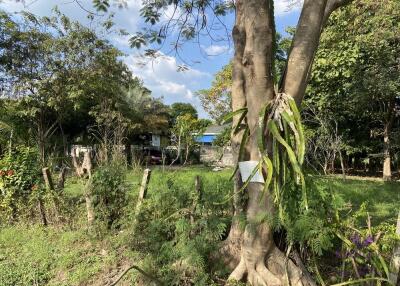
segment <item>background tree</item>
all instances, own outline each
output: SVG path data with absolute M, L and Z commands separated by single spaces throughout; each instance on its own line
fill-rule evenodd
M 142 82 L 133 76 L 129 69 L 121 60 L 124 55 L 106 40 L 97 35 L 96 31 L 83 26 L 77 22 L 72 21 L 55 8 L 53 17 L 37 17 L 28 13 L 21 13 L 22 17 L 12 17 L 5 12 L 1 12 L 0 65 L 2 91 L 7 99 L 1 100 L 6 112 L 2 117 L 15 131 L 15 137 L 21 136 L 21 142 L 38 146 L 43 166 L 47 160 L 49 152 L 54 153 L 52 157 L 61 158 L 68 152 L 68 145 L 75 143 L 87 144 L 99 138 L 103 146 L 108 146 L 102 154 L 106 159 L 112 145 L 127 144 L 135 139 L 135 135 L 145 132 L 168 131 L 168 108 L 162 103 L 162 99 L 151 98 L 151 91 L 144 87 Z M 112 23 L 106 21 L 107 25 L 103 25 L 100 29 L 111 32 Z
M 49 104 L 53 95 L 50 90 L 52 81 L 57 75 L 59 61 L 61 57 L 61 53 L 52 50 L 55 45 L 55 40 L 44 20 L 39 20 L 33 15 L 25 12 L 22 14 L 23 18 L 23 22 L 19 24 L 2 11 L 1 16 L 1 32 L 2 36 L 0 45 L 1 59 L 3 75 L 3 89 L 11 93 L 14 98 L 21 97 L 21 107 L 19 110 L 20 114 L 27 120 L 32 122 L 34 133 L 38 143 L 38 147 L 42 164 L 45 162 L 45 149 L 48 138 L 54 132 L 56 124 L 55 115 L 51 110 Z
M 324 117 L 334 119 L 338 124 L 338 129 L 343 139 L 343 148 L 350 164 L 351 159 L 360 165 L 361 158 L 369 158 L 371 154 L 382 154 L 383 175 L 384 179 L 391 179 L 392 154 L 394 150 L 391 146 L 392 130 L 398 128 L 399 124 L 396 114 L 396 99 L 400 95 L 398 58 L 399 50 L 399 31 L 396 27 L 400 18 L 398 1 L 357 1 L 357 5 L 351 5 L 335 14 L 323 33 L 306 101 L 309 106 Z
M 189 156 L 192 151 L 197 144 L 196 138 L 204 131 L 205 127 L 202 121 L 194 118 L 191 114 L 187 113 L 177 117 L 175 124 L 172 128 L 171 132 L 172 134 L 172 140 L 175 144 L 177 149 L 177 156 L 175 160 L 170 164 L 172 164 L 179 158 L 181 153 L 181 149 L 184 149 L 184 156 L 183 166 L 188 162 Z
M 197 119 L 198 118 L 198 114 L 196 109 L 189 103 L 175 102 L 177 103 L 173 103 L 170 107 L 170 112 L 171 124 L 173 125 L 175 124 L 178 117 L 183 115 L 188 114 Z
M 213 119 L 217 122 L 220 123 L 223 117 L 228 114 L 231 110 L 231 96 L 232 74 L 232 63 L 224 66 L 221 71 L 217 72 L 215 75 L 210 88 L 206 89 L 200 90 L 196 93 L 199 98 L 204 109 L 210 116 Z

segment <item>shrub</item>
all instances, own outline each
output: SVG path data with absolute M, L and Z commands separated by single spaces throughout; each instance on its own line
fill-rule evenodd
M 231 221 L 229 203 L 226 197 L 231 188 L 231 183 L 219 174 L 213 174 L 201 177 L 201 195 L 196 193 L 194 185 L 195 173 L 191 171 L 179 171 L 179 177 L 174 173 L 159 175 L 156 171 L 151 179 L 147 198 L 142 205 L 142 209 L 138 217 L 131 243 L 134 249 L 140 253 L 142 261 L 148 261 L 142 267 L 154 276 L 158 277 L 167 285 L 214 285 L 212 280 L 215 274 L 209 267 L 210 263 L 209 259 L 211 254 L 217 251 L 220 242 L 225 237 Z
M 0 216 L 8 220 L 15 220 L 17 217 L 19 212 L 30 209 L 26 206 L 30 204 L 32 198 L 39 195 L 42 190 L 39 157 L 36 149 L 29 147 L 19 146 L 10 153 L 7 153 L 0 161 Z
M 121 164 L 117 162 L 110 162 L 112 163 L 99 166 L 94 173 L 89 188 L 93 198 L 93 200 L 97 222 L 105 225 L 109 229 L 113 226 L 117 226 L 117 222 L 122 216 L 124 207 L 127 202 L 127 193 L 128 189 L 125 180 L 126 168 Z
M 336 280 L 343 280 L 378 277 L 383 278 L 389 278 L 389 263 L 394 247 L 400 238 L 396 234 L 396 226 L 388 223 L 383 223 L 376 226 L 372 226 L 370 217 L 366 209 L 366 204 L 362 204 L 359 210 L 341 220 L 341 222 L 335 230 L 337 236 L 341 241 L 335 252 L 336 256 L 341 263 L 341 270 L 337 269 L 337 273 L 341 273 L 341 276 L 337 275 Z M 366 224 L 360 224 L 360 219 L 366 219 Z

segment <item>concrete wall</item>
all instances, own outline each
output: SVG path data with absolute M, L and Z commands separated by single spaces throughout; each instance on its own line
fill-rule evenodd
M 205 145 L 200 147 L 200 160 L 202 163 L 211 164 L 216 164 L 226 166 L 233 166 L 233 158 L 231 150 L 231 147 L 224 147 L 224 148 L 216 146 L 209 146 Z

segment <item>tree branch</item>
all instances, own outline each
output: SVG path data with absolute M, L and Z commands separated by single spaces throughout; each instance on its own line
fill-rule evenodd
M 323 28 L 332 12 L 342 6 L 351 2 L 353 0 L 305 0 L 303 6 L 299 21 L 297 26 L 296 31 L 288 58 L 286 68 L 280 84 L 280 90 L 290 95 L 295 99 L 297 104 L 300 105 L 304 95 L 312 65 L 318 46 L 320 38 Z
M 298 105 L 300 105 L 305 92 L 309 72 L 318 46 L 319 40 L 321 34 L 323 21 L 327 0 L 305 0 L 303 6 L 296 30 L 292 43 L 291 49 L 288 58 L 285 73 L 282 82 L 281 91 L 293 97 Z
M 352 2 L 354 0 L 328 0 L 326 6 L 324 14 L 323 25 L 324 26 L 325 26 L 332 12 L 339 8 L 348 4 Z

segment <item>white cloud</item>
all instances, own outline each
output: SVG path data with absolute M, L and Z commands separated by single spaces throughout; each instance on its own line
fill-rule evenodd
M 137 58 L 133 56 L 128 57 L 125 61 L 132 71 L 135 76 L 137 76 L 143 80 L 145 85 L 153 92 L 153 96 L 158 97 L 164 97 L 166 103 L 169 104 L 180 101 L 183 102 L 188 102 L 198 107 L 199 105 L 198 98 L 194 96 L 194 91 L 195 91 L 201 88 L 200 80 L 209 80 L 212 76 L 209 74 L 189 67 L 189 69 L 183 72 L 178 72 L 178 62 L 174 57 L 161 54 L 161 56 L 143 66 L 138 64 Z
M 225 45 L 211 45 L 207 47 L 203 46 L 202 47 L 202 48 L 207 55 L 210 56 L 214 56 L 219 55 L 228 51 L 229 49 L 229 47 Z
M 302 6 L 303 2 L 303 0 L 278 0 L 274 1 L 274 8 L 275 16 L 284 16 L 290 13 L 299 11 Z

